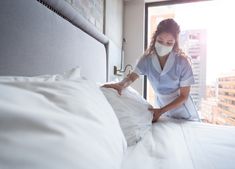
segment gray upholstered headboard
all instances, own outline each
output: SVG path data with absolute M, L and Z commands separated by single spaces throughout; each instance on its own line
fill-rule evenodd
M 0 1 L 0 75 L 8 75 L 30 76 L 48 74 L 61 73 L 78 65 L 81 69 L 81 74 L 92 80 L 102 82 L 107 81 L 108 74 L 107 69 L 107 49 L 108 39 L 103 34 L 99 32 L 89 23 L 78 14 L 68 3 L 63 0 L 12 0 L 8 1 Z M 59 13 L 56 13 L 49 9 L 51 7 Z M 49 8 L 44 5 L 49 5 Z

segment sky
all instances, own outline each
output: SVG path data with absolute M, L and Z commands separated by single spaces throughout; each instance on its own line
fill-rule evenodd
M 160 7 L 164 9 L 154 11 L 174 11 L 175 15 L 175 19 L 180 26 L 181 27 L 181 31 L 193 29 L 206 29 L 207 33 L 207 84 L 212 84 L 216 81 L 216 77 L 222 74 L 228 73 L 235 69 L 235 52 L 232 50 L 235 49 L 235 22 L 233 18 L 235 15 L 235 11 L 233 7 L 235 3 L 233 0 L 212 0 L 214 1 L 203 2 L 189 3 L 185 4 L 173 5 L 165 7 Z

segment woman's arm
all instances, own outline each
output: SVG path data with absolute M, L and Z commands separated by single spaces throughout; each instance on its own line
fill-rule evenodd
M 154 115 L 153 120 L 153 122 L 156 122 L 160 116 L 164 113 L 168 111 L 176 108 L 182 105 L 187 99 L 189 95 L 190 91 L 190 86 L 186 86 L 188 87 L 181 87 L 180 89 L 180 93 L 179 98 L 178 96 L 175 100 L 163 107 L 158 109 L 150 109 L 148 110 L 153 111 Z
M 138 79 L 139 75 L 133 72 L 128 75 L 120 82 L 119 82 L 125 89 L 127 87 L 137 79 Z
M 118 82 L 119 83 L 107 84 L 103 85 L 103 87 L 116 89 L 121 96 L 121 91 L 125 88 L 129 86 L 131 84 L 137 79 L 139 78 L 139 75 L 133 72 L 131 73 L 125 77 L 122 81 Z

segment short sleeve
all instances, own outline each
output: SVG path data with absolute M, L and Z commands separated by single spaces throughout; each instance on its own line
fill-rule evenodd
M 146 56 L 142 56 L 137 63 L 133 72 L 139 75 L 146 75 L 147 73 L 146 69 L 147 71 L 147 57 Z
M 186 58 L 184 58 L 181 63 L 182 69 L 180 77 L 180 87 L 192 86 L 191 85 L 195 83 L 194 78 L 192 68 L 189 62 Z

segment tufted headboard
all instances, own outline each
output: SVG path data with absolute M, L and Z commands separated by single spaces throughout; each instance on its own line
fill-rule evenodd
M 107 81 L 108 75 L 107 51 L 108 41 L 107 37 L 98 31 L 93 25 L 89 23 L 64 0 L 13 0 L 9 1 L 0 1 L 0 76 L 30 76 L 48 74 L 61 73 L 76 66 L 80 66 L 82 75 L 94 81 L 103 82 Z

